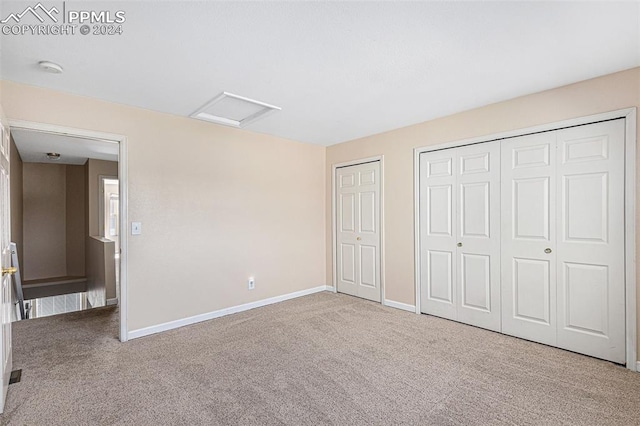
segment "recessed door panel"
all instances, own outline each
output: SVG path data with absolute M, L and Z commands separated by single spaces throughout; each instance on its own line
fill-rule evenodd
M 340 256 L 341 260 L 340 277 L 341 280 L 351 283 L 355 283 L 355 264 L 356 260 L 355 253 L 355 246 L 352 244 L 346 244 L 342 243 L 340 246 Z
M 490 226 L 489 222 L 490 216 L 490 182 L 480 182 L 476 183 L 469 183 L 460 185 L 461 193 L 461 203 L 460 207 L 461 221 L 461 237 L 489 238 L 489 232 Z
M 489 312 L 491 311 L 491 279 L 490 256 L 486 255 L 468 254 L 462 254 L 461 259 L 462 303 L 465 307 L 479 310 Z
M 564 298 L 566 305 L 565 327 L 577 332 L 597 334 L 603 336 L 608 335 L 608 296 L 609 278 L 608 267 L 603 265 L 591 265 L 566 262 L 564 266 Z
M 375 233 L 376 231 L 376 193 L 373 191 L 359 192 L 360 202 L 360 232 Z
M 533 167 L 544 167 L 550 165 L 550 143 L 542 143 L 544 144 L 528 146 L 526 145 L 514 147 L 511 149 L 512 169 L 517 169 Z
M 550 325 L 551 315 L 550 282 L 551 274 L 549 262 L 535 259 L 527 259 L 515 258 L 513 261 L 513 280 L 512 278 L 513 291 L 514 319 L 528 321 L 538 322 L 546 325 Z
M 345 194 L 340 194 L 340 218 L 339 222 L 341 227 L 340 230 L 343 232 L 355 232 L 355 193 L 347 193 Z
M 452 236 L 452 185 L 438 185 L 427 187 L 427 206 L 428 204 L 427 229 L 428 235 Z
M 463 175 L 473 173 L 482 173 L 489 172 L 489 152 L 482 152 L 481 153 L 467 154 L 460 154 L 460 174 Z M 464 152 L 464 147 L 460 151 Z
M 537 177 L 531 178 L 514 179 L 512 184 L 513 190 L 512 206 L 513 216 L 513 238 L 520 239 L 549 240 L 550 232 L 550 194 L 549 190 L 550 182 L 550 177 Z
M 376 247 L 374 246 L 360 245 L 360 268 L 361 274 L 360 285 L 375 288 L 377 284 L 376 272 L 377 270 L 377 264 Z
M 566 215 L 561 222 L 564 226 L 564 235 L 565 241 L 573 241 L 578 242 L 582 241 L 606 243 L 608 230 L 608 172 L 599 172 L 564 176 L 564 184 L 562 189 L 563 203 L 563 208 Z
M 609 135 L 605 134 L 600 136 L 581 138 L 564 141 L 563 158 L 565 164 L 573 162 L 590 161 L 606 160 L 608 157 Z
M 449 156 L 449 157 L 435 159 L 433 160 L 427 160 L 426 165 L 426 178 L 443 177 L 448 177 L 452 176 L 452 164 L 453 158 Z
M 428 271 L 428 280 L 427 282 L 428 296 L 431 300 L 453 304 L 453 264 L 452 262 L 453 256 L 452 252 L 430 250 L 428 253 L 428 261 L 427 265 Z

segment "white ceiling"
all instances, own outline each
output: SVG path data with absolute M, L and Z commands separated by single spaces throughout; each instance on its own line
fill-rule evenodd
M 12 129 L 11 132 L 17 148 L 23 162 L 46 163 L 81 165 L 85 163 L 88 158 L 111 161 L 118 161 L 118 151 L 119 145 L 116 143 L 68 136 L 35 131 L 22 129 Z M 45 154 L 52 152 L 61 154 L 60 160 L 52 161 L 47 158 Z
M 188 116 L 219 93 L 226 91 L 282 107 L 281 111 L 249 125 L 247 129 L 306 142 L 329 145 L 397 128 L 495 102 L 626 69 L 640 65 L 639 2 L 249 2 L 66 2 L 66 9 L 125 10 L 126 16 L 122 36 L 1 36 L 1 78 L 183 116 Z M 41 59 L 60 63 L 66 70 L 61 76 L 40 71 L 36 65 Z M 25 3 L 2 1 L 2 17 L 25 8 Z

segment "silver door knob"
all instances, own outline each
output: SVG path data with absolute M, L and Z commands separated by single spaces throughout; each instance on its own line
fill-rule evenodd
M 458 243 L 457 244 L 458 247 L 462 247 L 464 245 L 460 242 Z
M 551 248 L 547 248 L 543 251 L 548 254 L 552 252 L 552 249 Z

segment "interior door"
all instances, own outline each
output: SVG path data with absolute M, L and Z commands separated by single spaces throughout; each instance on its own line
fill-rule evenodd
M 556 248 L 556 183 L 555 179 L 556 149 L 556 131 L 503 140 L 501 145 L 502 225 L 502 277 L 501 281 L 502 297 L 502 329 L 504 333 L 555 346 L 557 342 L 556 323 L 556 264 L 554 252 Z
M 378 302 L 381 301 L 380 266 L 380 161 L 373 162 L 338 168 L 336 172 L 336 213 L 337 225 L 336 246 L 337 250 L 336 260 L 337 291 Z
M 455 281 L 457 232 L 456 219 L 456 177 L 458 165 L 455 148 L 428 152 L 420 154 L 420 252 L 421 312 L 457 321 L 457 290 Z
M 0 296 L 0 313 L 1 323 L 0 327 L 2 336 L 0 343 L 2 378 L 2 391 L 0 395 L 0 413 L 4 408 L 12 366 L 12 349 L 11 326 L 12 302 L 10 232 L 10 187 L 9 182 L 10 160 L 10 141 L 9 130 L 0 121 L 0 222 L 2 226 L 0 233 L 0 266 L 2 270 Z
M 501 330 L 500 303 L 500 142 L 497 141 L 467 146 L 456 149 L 457 167 L 457 210 L 456 233 L 457 237 L 456 254 L 456 292 L 459 296 L 457 302 L 457 320 L 466 323 L 496 331 Z
M 556 254 L 558 267 L 557 278 L 558 346 L 563 348 L 620 363 L 625 363 L 624 187 L 624 140 L 625 122 L 622 119 L 571 128 L 558 131 L 557 192 L 560 198 L 557 213 L 558 237 Z

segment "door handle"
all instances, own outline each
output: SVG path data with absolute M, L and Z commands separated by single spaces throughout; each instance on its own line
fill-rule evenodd
M 548 254 L 552 252 L 552 249 L 551 248 L 547 248 L 543 251 Z
M 361 240 L 361 237 L 358 237 L 356 238 L 358 242 L 359 241 Z
M 16 273 L 17 272 L 17 268 L 15 267 L 9 267 L 7 268 L 2 268 L 2 276 L 7 275 L 12 275 Z
M 457 244 L 458 247 L 462 247 L 464 245 L 460 242 L 458 243 Z

